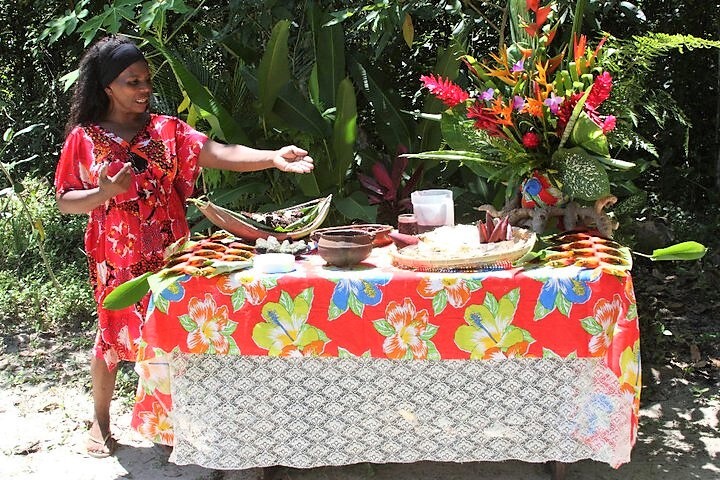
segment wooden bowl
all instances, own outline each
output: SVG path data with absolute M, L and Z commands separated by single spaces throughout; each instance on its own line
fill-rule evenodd
M 352 225 L 329 227 L 321 228 L 314 231 L 311 235 L 311 239 L 316 242 L 318 241 L 321 234 L 326 232 L 350 230 L 366 232 L 372 235 L 372 243 L 374 247 L 382 247 L 388 245 L 393 242 L 389 235 L 393 228 L 391 225 L 379 224 L 358 224 L 356 225 Z
M 356 265 L 366 259 L 372 251 L 373 247 L 373 238 L 369 233 L 359 230 L 352 230 L 348 229 L 342 230 L 337 229 L 319 234 L 318 242 L 318 254 L 330 265 L 341 267 Z

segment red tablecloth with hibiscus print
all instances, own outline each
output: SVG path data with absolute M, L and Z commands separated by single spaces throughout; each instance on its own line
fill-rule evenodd
M 424 362 L 465 361 L 499 365 L 503 362 L 531 362 L 543 359 L 565 360 L 593 359 L 615 379 L 617 394 L 626 397 L 629 408 L 623 413 L 629 426 L 625 451 L 628 456 L 636 435 L 640 388 L 639 328 L 631 276 L 573 267 L 559 268 L 510 269 L 476 272 L 417 272 L 392 267 L 388 251 L 392 247 L 376 248 L 370 258 L 361 264 L 346 270 L 328 266 L 318 255 L 309 255 L 297 261 L 295 271 L 283 274 L 263 274 L 250 269 L 216 277 L 179 277 L 171 287 L 155 293 L 143 331 L 137 368 L 141 378 L 132 426 L 154 441 L 174 445 L 172 385 L 166 364 L 157 360 L 172 351 L 176 354 L 313 358 L 317 357 L 382 359 L 397 362 Z M 611 461 L 615 466 L 630 458 Z

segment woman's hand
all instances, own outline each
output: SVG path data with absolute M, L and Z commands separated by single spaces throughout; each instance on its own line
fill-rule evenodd
M 98 187 L 101 194 L 109 199 L 127 191 L 130 187 L 133 180 L 133 176 L 131 172 L 132 164 L 128 162 L 123 164 L 122 168 L 114 175 L 108 177 L 107 170 L 107 164 L 103 164 L 100 169 L 98 175 Z
M 312 171 L 314 167 L 313 159 L 309 156 L 307 151 L 293 145 L 283 147 L 278 150 L 273 158 L 273 165 L 278 169 L 284 172 L 297 173 L 308 173 Z
M 61 212 L 67 214 L 79 214 L 88 213 L 115 196 L 125 192 L 129 189 L 133 180 L 133 176 L 130 171 L 131 167 L 131 163 L 125 163 L 114 175 L 108 176 L 106 164 L 102 165 L 98 173 L 98 187 L 85 190 L 71 190 L 56 196 L 57 205 Z

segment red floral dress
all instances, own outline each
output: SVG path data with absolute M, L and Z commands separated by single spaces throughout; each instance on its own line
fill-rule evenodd
M 76 126 L 67 137 L 61 153 L 55 176 L 55 186 L 59 195 L 72 190 L 85 190 L 97 187 L 99 170 L 104 163 L 108 166 L 107 175 L 113 175 L 122 168 L 123 163 L 130 161 L 131 152 L 147 160 L 147 168 L 142 173 L 134 173 L 135 181 L 127 192 L 119 195 L 91 211 L 85 235 L 85 246 L 89 264 L 90 279 L 98 307 L 99 328 L 93 352 L 96 357 L 104 359 L 111 370 L 120 360 L 135 361 L 137 342 L 147 306 L 148 298 L 132 307 L 114 311 L 103 309 L 102 303 L 107 294 L 122 283 L 144 273 L 161 267 L 165 248 L 189 232 L 186 216 L 185 201 L 192 193 L 199 171 L 198 156 L 208 137 L 177 118 L 152 114 L 144 128 L 129 142 L 95 124 Z

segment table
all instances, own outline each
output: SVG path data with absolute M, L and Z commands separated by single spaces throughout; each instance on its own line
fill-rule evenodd
M 474 272 L 435 273 L 403 270 L 390 265 L 389 247 L 377 248 L 364 263 L 347 271 L 328 266 L 315 254 L 298 261 L 294 272 L 271 275 L 247 270 L 211 278 L 183 276 L 163 292 L 155 292 L 143 330 L 136 371 L 141 375 L 132 426 L 153 441 L 175 446 L 170 461 L 221 469 L 240 469 L 278 465 L 300 468 L 368 462 L 381 463 L 431 460 L 460 462 L 516 459 L 531 462 L 597 460 L 616 467 L 628 461 L 637 433 L 640 386 L 640 360 L 638 319 L 631 275 L 575 267 L 523 269 L 519 268 Z

